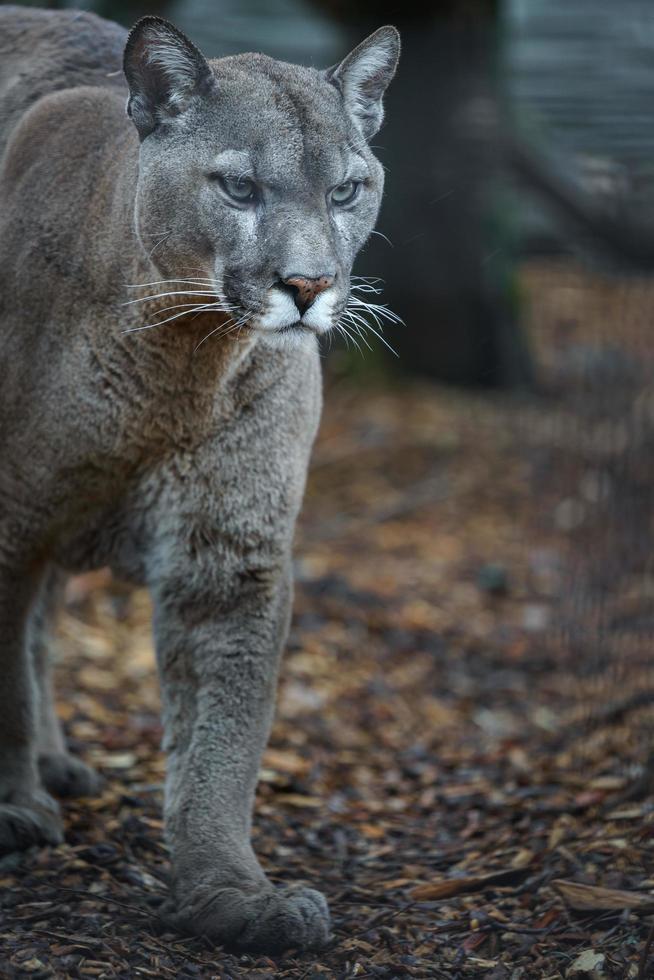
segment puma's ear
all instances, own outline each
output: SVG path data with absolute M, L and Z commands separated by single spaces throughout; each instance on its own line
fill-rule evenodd
M 382 97 L 396 70 L 400 52 L 400 35 L 394 26 L 385 26 L 380 28 L 362 42 L 337 66 L 328 71 L 328 77 L 341 91 L 347 110 L 357 123 L 366 139 L 371 138 L 378 130 L 383 119 Z
M 148 16 L 138 21 L 130 33 L 125 48 L 123 66 L 130 92 L 126 110 L 143 140 L 165 117 L 177 115 L 184 111 L 193 95 L 209 92 L 215 84 L 215 79 L 205 58 L 186 36 L 170 23 L 158 17 Z

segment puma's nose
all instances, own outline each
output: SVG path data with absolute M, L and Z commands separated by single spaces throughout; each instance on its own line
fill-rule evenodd
M 301 315 L 303 315 L 319 294 L 328 288 L 334 283 L 335 279 L 334 275 L 324 275 L 314 278 L 310 278 L 298 275 L 293 275 L 282 280 L 285 286 L 292 290 L 295 303 Z

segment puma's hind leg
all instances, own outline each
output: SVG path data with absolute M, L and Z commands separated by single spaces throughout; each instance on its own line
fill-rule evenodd
M 36 844 L 56 844 L 62 841 L 61 823 L 56 802 L 43 788 L 39 775 L 37 760 L 37 732 L 38 694 L 33 665 L 26 642 L 26 629 L 29 613 L 38 585 L 33 574 L 25 566 L 25 562 L 10 553 L 0 551 L 0 853 L 22 850 Z
M 45 575 L 39 594 L 31 610 L 28 626 L 28 645 L 34 668 L 38 695 L 37 736 L 38 767 L 42 783 L 48 791 L 56 796 L 65 797 L 93 795 L 100 790 L 102 782 L 98 774 L 81 760 L 67 751 L 63 732 L 55 708 L 51 649 L 53 632 L 65 585 L 65 574 L 51 567 Z

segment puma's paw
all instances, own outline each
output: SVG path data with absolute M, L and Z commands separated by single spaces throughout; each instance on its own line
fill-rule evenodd
M 24 850 L 34 845 L 59 844 L 63 841 L 62 826 L 58 807 L 55 801 L 44 792 L 38 792 L 29 802 L 13 803 L 0 803 L 0 853 L 7 853 Z
M 330 920 L 327 903 L 323 895 L 315 890 L 298 886 L 274 888 L 267 884 L 260 892 L 252 894 L 230 887 L 209 891 L 205 886 L 196 890 L 184 908 L 179 909 L 170 916 L 171 924 L 184 931 L 206 936 L 216 943 L 240 950 L 279 953 L 288 948 L 316 949 L 325 945 L 329 938 Z
M 93 796 L 98 794 L 101 790 L 103 781 L 95 771 L 79 759 L 65 752 L 40 753 L 38 763 L 41 780 L 47 790 L 57 796 L 64 797 Z

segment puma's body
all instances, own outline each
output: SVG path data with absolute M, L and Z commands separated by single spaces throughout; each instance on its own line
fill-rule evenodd
M 290 546 L 320 409 L 320 375 L 316 338 L 346 295 L 350 261 L 372 227 L 382 185 L 377 164 L 364 141 L 375 105 L 358 121 L 362 100 L 348 114 L 347 59 L 333 78 L 250 55 L 208 64 L 184 37 L 159 20 L 147 19 L 130 35 L 125 64 L 130 90 L 129 119 L 124 112 L 127 93 L 120 70 L 126 32 L 92 15 L 0 7 L 0 667 L 0 850 L 60 839 L 59 816 L 47 791 L 90 791 L 95 776 L 67 753 L 54 715 L 47 663 L 47 627 L 64 574 L 108 565 L 120 576 L 148 585 L 153 595 L 168 766 L 165 812 L 173 863 L 173 896 L 179 925 L 233 943 L 270 949 L 323 942 L 329 921 L 322 896 L 308 889 L 273 890 L 249 846 L 251 810 L 258 766 L 270 725 L 277 665 L 290 617 Z M 326 214 L 311 198 L 308 132 L 320 148 L 356 140 L 375 195 L 362 217 Z M 218 198 L 204 175 L 210 164 L 248 151 L 257 173 L 269 168 L 256 208 L 243 198 L 242 178 L 225 177 Z M 301 282 L 326 295 L 298 316 L 285 283 Z M 374 69 L 386 71 L 378 100 L 397 59 L 397 39 L 386 29 Z M 213 308 L 152 328 L 186 302 L 205 303 L 209 281 Z M 297 208 L 295 237 L 283 236 L 278 212 L 284 192 Z M 269 87 L 247 131 L 232 112 Z M 278 142 L 264 143 L 265 113 L 287 124 Z M 228 311 L 236 309 L 247 325 L 230 333 Z M 281 175 L 296 172 L 296 184 L 282 187 Z
M 214 467 L 221 457 L 220 436 L 227 439 L 224 456 L 231 457 L 227 424 L 263 389 L 288 386 L 273 422 L 280 425 L 294 404 L 303 417 L 293 431 L 301 473 L 316 424 L 321 393 L 316 348 L 256 357 L 251 338 L 205 345 L 194 355 L 194 348 L 222 314 L 206 314 L 177 328 L 125 334 L 125 330 L 148 322 L 154 304 L 123 306 L 135 296 L 125 286 L 152 280 L 152 267 L 135 247 L 133 219 L 139 140 L 125 113 L 125 86 L 112 77 L 120 67 L 126 32 L 91 14 L 44 14 L 19 8 L 0 8 L 0 36 L 11 54 L 0 51 L 3 72 L 0 116 L 5 153 L 2 170 L 0 225 L 0 451 L 3 461 L 0 477 L 3 511 L 13 516 L 4 546 L 17 545 L 27 560 L 32 544 L 36 561 L 46 548 L 62 567 L 71 572 L 107 564 L 143 582 L 144 536 L 156 533 L 161 522 L 153 511 L 180 450 L 189 462 L 198 459 L 197 447 L 213 440 L 216 447 L 207 464 Z M 252 422 L 241 418 L 238 434 L 254 439 L 266 416 L 258 412 Z M 42 79 L 39 73 L 55 49 L 59 52 L 59 71 Z M 76 59 L 94 41 L 88 55 L 100 60 L 80 72 Z

